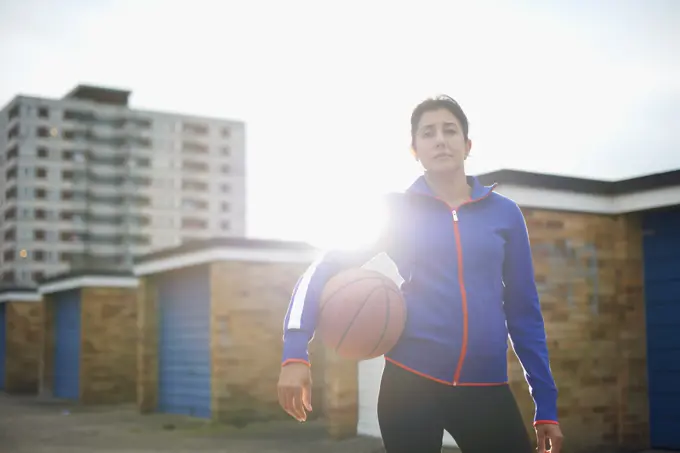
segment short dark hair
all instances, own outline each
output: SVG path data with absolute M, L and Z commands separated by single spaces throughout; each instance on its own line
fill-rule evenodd
M 439 95 L 427 99 L 418 104 L 413 111 L 411 117 L 411 127 L 412 147 L 415 143 L 415 137 L 419 123 L 424 113 L 430 111 L 442 109 L 446 109 L 450 112 L 457 118 L 461 125 L 465 139 L 468 140 L 469 126 L 467 117 L 458 102 L 449 96 L 445 95 Z

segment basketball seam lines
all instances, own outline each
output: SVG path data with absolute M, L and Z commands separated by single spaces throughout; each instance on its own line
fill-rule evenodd
M 347 335 L 349 331 L 352 327 L 354 322 L 357 318 L 360 313 L 365 306 L 370 297 L 377 291 L 383 287 L 383 284 L 369 292 L 363 301 L 360 307 L 356 312 L 348 326 L 336 346 L 335 351 L 338 352 L 340 348 L 342 343 Z
M 367 280 L 381 280 L 381 277 L 364 277 L 359 279 L 353 280 L 344 284 L 340 287 L 335 290 L 325 301 L 320 308 L 318 315 L 320 317 L 324 309 L 335 295 L 347 287 L 355 283 Z

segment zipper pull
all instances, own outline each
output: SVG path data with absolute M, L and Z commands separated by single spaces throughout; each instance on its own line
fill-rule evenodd
M 452 212 L 452 214 L 454 222 L 458 222 L 458 218 L 457 213 L 454 209 Z

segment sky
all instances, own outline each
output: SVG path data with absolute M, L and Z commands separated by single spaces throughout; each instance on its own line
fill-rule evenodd
M 458 100 L 469 117 L 473 150 L 466 169 L 470 174 L 508 168 L 601 179 L 619 179 L 680 168 L 680 5 L 676 0 L 481 1 L 293 0 L 191 0 L 59 0 L 0 0 L 0 103 L 4 104 L 17 94 L 60 97 L 80 82 L 132 90 L 132 107 L 239 119 L 247 122 L 248 236 L 324 241 L 321 236 L 362 229 L 353 222 L 372 212 L 371 203 L 385 191 L 404 189 L 421 171 L 409 153 L 409 116 L 415 104 L 429 96 L 445 92 Z

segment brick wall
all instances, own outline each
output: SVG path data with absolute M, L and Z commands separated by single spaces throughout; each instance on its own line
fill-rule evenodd
M 137 367 L 136 348 L 138 331 L 136 290 L 127 288 L 84 288 L 78 291 L 81 303 L 81 314 L 80 401 L 86 404 L 109 404 L 135 401 L 137 386 Z M 40 353 L 39 370 L 40 393 L 46 396 L 53 395 L 54 363 L 54 307 L 52 295 L 44 297 L 43 306 L 44 313 L 42 323 L 44 331 Z
M 136 289 L 122 288 L 82 288 L 81 293 L 81 383 L 81 401 L 86 404 L 106 404 L 132 402 L 136 400 L 137 359 L 136 355 L 137 335 L 137 310 Z
M 9 393 L 37 393 L 39 385 L 38 378 L 40 354 L 42 349 L 43 317 L 43 304 L 39 302 L 10 302 L 6 302 L 6 375 L 5 390 Z
M 156 410 L 158 398 L 158 320 L 156 284 L 154 277 L 141 279 L 136 295 L 137 299 L 137 310 L 138 314 L 137 323 L 138 334 L 136 350 L 137 354 L 137 404 L 141 413 L 150 413 Z
M 352 437 L 357 434 L 358 413 L 358 362 L 341 358 L 333 350 L 327 350 L 324 374 L 324 411 L 328 432 L 331 437 L 337 439 Z
M 632 216 L 608 216 L 525 209 L 533 251 L 536 275 L 547 332 L 552 368 L 559 390 L 559 415 L 566 442 L 566 451 L 573 452 L 609 447 L 641 448 L 647 445 L 647 413 L 644 311 L 641 230 L 638 217 Z M 528 425 L 532 419 L 534 407 L 518 361 L 510 349 L 510 382 Z
M 53 391 L 54 367 L 54 309 L 50 296 L 45 296 L 42 303 L 43 309 L 43 313 L 42 326 L 44 334 L 42 338 L 42 346 L 40 351 L 39 368 L 39 394 L 46 396 L 51 396 Z
M 212 329 L 213 407 L 215 418 L 229 422 L 242 423 L 254 420 L 290 417 L 278 406 L 276 387 L 280 370 L 282 323 L 295 283 L 307 266 L 296 264 L 286 264 L 219 262 L 211 266 L 212 298 Z M 312 349 L 310 358 L 313 363 L 312 418 L 320 416 L 323 411 L 323 351 L 315 345 Z

